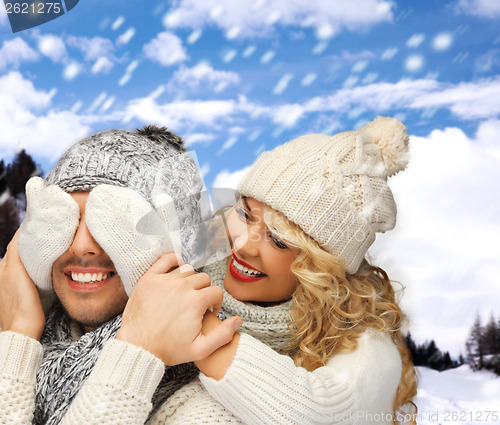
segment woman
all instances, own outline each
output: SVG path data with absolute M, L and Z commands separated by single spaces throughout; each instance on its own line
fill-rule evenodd
M 242 333 L 206 359 L 196 362 L 202 373 L 200 377 L 206 393 L 198 380 L 180 390 L 166 408 L 156 414 L 169 418 L 166 423 L 209 423 L 240 423 L 230 412 L 248 424 L 326 424 L 343 423 L 366 424 L 416 423 L 413 415 L 417 410 L 411 401 L 416 393 L 415 371 L 401 333 L 404 316 L 396 300 L 390 281 L 385 271 L 365 261 L 366 251 L 375 239 L 375 233 L 391 230 L 395 226 L 396 207 L 386 179 L 405 168 L 408 160 L 408 137 L 404 126 L 396 119 L 379 117 L 358 131 L 341 133 L 335 136 L 311 135 L 300 137 L 260 156 L 240 184 L 239 191 L 243 197 L 227 216 L 226 222 L 233 255 L 206 268 L 214 284 L 225 287 L 222 315 L 243 317 Z M 204 323 L 207 331 L 221 323 L 214 315 L 208 315 Z

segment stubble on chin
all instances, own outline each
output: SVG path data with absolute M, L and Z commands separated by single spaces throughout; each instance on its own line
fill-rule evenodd
M 116 274 L 116 280 L 108 285 L 113 285 L 108 287 L 104 294 L 98 294 L 91 292 L 87 293 L 83 292 L 77 294 L 71 291 L 68 286 L 66 280 L 66 276 L 63 272 L 65 268 L 69 265 L 73 266 L 86 267 L 94 266 L 109 267 L 109 264 L 88 264 L 63 262 L 65 263 L 55 264 L 52 271 L 53 288 L 67 315 L 81 327 L 86 332 L 96 329 L 105 323 L 122 313 L 128 300 L 128 297 L 124 289 L 120 278 Z

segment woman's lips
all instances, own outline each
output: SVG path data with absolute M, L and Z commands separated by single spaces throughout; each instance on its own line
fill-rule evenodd
M 232 276 L 238 280 L 245 282 L 254 282 L 262 279 L 268 276 L 267 275 L 255 269 L 246 263 L 245 263 L 238 259 L 234 253 L 231 259 L 229 270 Z

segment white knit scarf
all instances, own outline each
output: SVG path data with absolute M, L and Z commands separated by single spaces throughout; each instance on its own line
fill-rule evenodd
M 58 301 L 50 313 L 41 340 L 44 350 L 43 360 L 37 374 L 36 405 L 33 425 L 56 425 L 61 422 L 72 401 L 90 374 L 106 341 L 114 337 L 119 329 L 121 322 L 121 315 L 112 319 L 94 331 L 85 334 L 77 340 L 73 339 L 71 329 L 71 320 L 67 315 Z M 167 367 L 163 377 L 153 396 L 153 409 L 150 415 L 172 394 L 178 389 L 193 379 L 200 371 L 191 363 L 171 367 Z
M 243 320 L 243 324 L 239 331 L 245 333 L 249 334 L 279 352 L 282 353 L 291 336 L 288 326 L 290 319 L 289 310 L 292 302 L 291 300 L 274 306 L 264 307 L 246 302 L 239 301 L 234 298 L 225 290 L 223 285 L 227 262 L 226 257 L 205 267 L 203 271 L 210 275 L 212 285 L 222 286 L 224 295 L 222 308 L 219 316 L 222 320 L 234 316 L 240 316 Z

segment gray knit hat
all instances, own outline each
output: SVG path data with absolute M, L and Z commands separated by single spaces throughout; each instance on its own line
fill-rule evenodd
M 319 243 L 324 249 L 345 261 L 346 272 L 353 274 L 357 271 L 369 247 L 375 239 L 375 232 L 384 232 L 394 227 L 396 218 L 396 207 L 391 190 L 387 184 L 387 178 L 404 169 L 408 161 L 408 137 L 404 124 L 393 118 L 379 117 L 357 131 L 344 132 L 333 136 L 313 134 L 300 137 L 278 147 L 271 151 L 262 153 L 243 179 L 238 188 L 240 193 L 265 203 L 283 214 Z
M 182 254 L 185 259 L 190 258 L 197 242 L 198 226 L 201 221 L 199 199 L 203 184 L 195 162 L 186 152 L 182 138 L 162 127 L 151 125 L 134 132 L 113 129 L 91 135 L 70 147 L 46 177 L 45 184 L 58 186 L 67 192 L 88 191 L 101 184 L 107 184 L 130 188 L 138 192 L 152 204 L 155 196 L 166 194 L 173 199 L 181 230 Z

